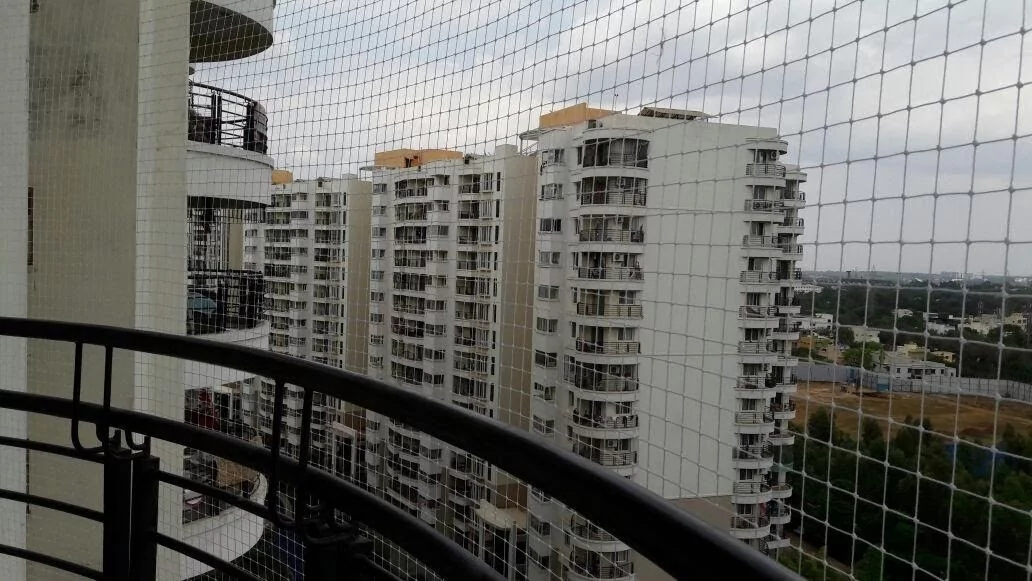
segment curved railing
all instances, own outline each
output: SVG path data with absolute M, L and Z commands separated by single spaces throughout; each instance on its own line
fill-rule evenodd
M 259 579 L 244 569 L 157 531 L 159 482 L 205 494 L 297 532 L 307 542 L 306 565 L 324 571 L 345 570 L 378 578 L 392 577 L 369 557 L 360 526 L 374 530 L 447 579 L 499 579 L 497 572 L 414 516 L 354 484 L 311 464 L 313 401 L 317 395 L 333 397 L 389 417 L 480 457 L 560 501 L 618 538 L 677 579 L 708 578 L 708 570 L 733 579 L 799 579 L 773 561 L 641 487 L 582 458 L 539 441 L 534 436 L 451 405 L 339 369 L 252 348 L 182 336 L 104 326 L 0 317 L 0 335 L 60 342 L 74 346 L 74 377 L 68 399 L 0 389 L 0 408 L 71 420 L 70 447 L 9 437 L 0 437 L 0 444 L 104 464 L 105 498 L 133 498 L 132 502 L 106 503 L 102 512 L 19 491 L 0 490 L 0 498 L 40 506 L 104 522 L 103 572 L 23 548 L 0 545 L 0 553 L 39 562 L 94 579 L 154 580 L 157 545 L 188 556 L 236 579 Z M 268 378 L 276 385 L 270 449 L 204 427 L 112 406 L 112 355 L 116 351 L 141 353 L 208 363 Z M 262 505 L 231 493 L 163 470 L 149 450 L 151 438 L 209 453 L 262 473 L 270 492 Z M 303 392 L 301 443 L 295 460 L 281 450 L 286 383 Z M 84 402 L 81 397 L 83 346 L 96 344 L 104 350 L 103 404 Z M 281 507 L 276 492 L 283 485 L 293 486 L 298 498 L 315 499 L 308 509 Z M 96 425 L 100 446 L 85 449 L 79 439 L 79 425 Z M 334 572 L 311 579 L 337 578 Z
M 264 107 L 258 102 L 239 93 L 213 86 L 190 82 L 188 97 L 188 140 L 197 142 L 234 147 L 266 155 L 268 149 L 268 118 Z

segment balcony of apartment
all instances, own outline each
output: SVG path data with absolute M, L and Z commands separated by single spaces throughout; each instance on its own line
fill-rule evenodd
M 752 222 L 770 222 L 777 223 L 783 221 L 784 205 L 780 200 L 756 199 L 747 199 L 744 203 L 744 212 L 749 215 L 744 218 Z
M 596 581 L 600 579 L 616 581 L 634 579 L 634 561 L 614 561 L 596 554 L 593 559 L 578 559 L 572 552 L 569 558 L 569 567 L 566 571 L 565 581 Z
M 268 341 L 269 325 L 264 316 L 264 280 L 261 272 L 247 270 L 206 270 L 189 272 L 188 277 L 188 290 L 186 320 L 187 335 L 202 336 L 207 339 L 263 349 Z
M 771 411 L 749 410 L 734 411 L 734 428 L 737 433 L 742 434 L 770 434 L 774 429 L 774 419 Z
M 744 540 L 766 538 L 770 533 L 770 523 L 768 517 L 764 515 L 736 515 L 731 517 L 730 524 L 730 532 L 733 537 Z
M 576 303 L 576 314 L 582 317 L 624 319 L 639 320 L 643 317 L 642 304 L 616 304 L 599 301 L 593 302 L 580 302 Z
M 790 420 L 795 419 L 796 409 L 796 403 L 793 401 L 771 403 L 770 410 L 775 420 Z
M 776 394 L 773 384 L 767 375 L 744 375 L 738 377 L 735 384 L 735 396 L 740 399 L 761 400 L 771 400 Z
M 590 438 L 633 438 L 638 436 L 639 420 L 637 413 L 627 413 L 609 414 L 604 412 L 594 413 L 589 410 L 575 409 L 568 415 L 574 435 Z
M 601 288 L 626 288 L 629 282 L 635 287 L 640 287 L 644 280 L 644 271 L 640 266 L 611 263 L 589 263 L 590 265 L 575 267 L 571 274 L 580 286 L 589 285 Z
M 273 44 L 273 14 L 276 0 L 192 0 L 190 4 L 190 50 L 189 63 L 214 62 L 241 59 L 261 53 Z
M 633 475 L 638 460 L 637 451 L 633 450 L 621 450 L 608 448 L 605 440 L 594 440 L 589 442 L 579 441 L 574 443 L 572 452 L 576 454 L 606 468 L 612 469 L 618 474 L 625 476 Z M 619 442 L 627 443 L 626 440 L 607 440 L 615 445 Z
M 773 467 L 773 461 L 774 451 L 772 445 L 765 444 L 743 444 L 735 447 L 732 451 L 732 458 L 735 469 L 756 469 L 765 470 Z
M 582 215 L 577 222 L 577 232 L 576 241 L 587 245 L 600 252 L 623 252 L 626 244 L 644 244 L 645 240 L 644 218 L 626 216 Z
M 803 256 L 803 245 L 794 243 L 782 243 L 780 246 L 782 253 L 782 258 L 789 260 L 802 260 Z
M 744 305 L 739 307 L 738 317 L 740 321 L 740 327 L 746 329 L 773 329 L 777 327 L 779 323 L 777 309 L 771 306 L 749 305 Z
M 625 216 L 644 216 L 647 205 L 647 179 L 622 176 L 601 176 L 582 179 L 576 183 L 580 186 L 576 196 L 577 204 L 572 213 L 577 216 L 592 214 L 601 214 Z
M 800 235 L 804 233 L 805 222 L 803 218 L 793 217 L 785 217 L 777 226 L 777 231 L 781 234 Z
M 588 520 L 578 515 L 571 515 L 567 523 L 565 523 L 564 530 L 570 534 L 572 545 L 591 552 L 616 553 L 629 550 L 629 547 L 612 534 L 604 530 Z
M 190 83 L 188 97 L 187 152 L 187 191 L 191 197 L 207 199 L 212 206 L 243 208 L 263 206 L 269 203 L 274 160 L 268 156 L 268 119 L 263 105 L 239 93 L 200 83 Z
M 777 294 L 774 298 L 774 305 L 779 315 L 786 316 L 793 316 L 801 314 L 801 305 L 799 299 L 793 296 L 791 297 L 786 294 Z
M 779 277 L 779 273 L 775 271 L 765 270 L 746 270 L 740 272 L 739 281 L 744 285 L 755 286 L 753 285 L 772 287 L 776 287 L 780 285 Z
M 765 162 L 761 161 L 756 163 L 747 163 L 745 167 L 745 177 L 744 184 L 756 186 L 766 186 L 783 187 L 785 184 L 786 170 L 786 165 L 775 162 Z
M 791 521 L 792 513 L 791 508 L 786 504 L 782 502 L 773 502 L 768 509 L 768 517 L 772 525 L 786 525 Z
M 762 540 L 761 549 L 769 550 L 773 550 L 785 548 L 792 546 L 792 539 L 785 537 L 780 537 L 774 533 Z M 772 520 L 772 524 L 775 524 Z
M 780 428 L 776 428 L 768 437 L 770 443 L 775 446 L 792 446 L 795 442 L 795 438 L 794 434 L 786 429 Z
M 756 235 L 744 235 L 742 241 L 743 254 L 748 258 L 779 258 L 782 254 L 782 247 L 778 237 L 774 236 Z
M 589 373 L 583 371 L 579 373 L 569 373 L 563 379 L 573 391 L 575 398 L 584 400 L 606 402 L 631 402 L 638 399 L 639 387 L 639 380 L 633 376 L 623 377 L 616 377 L 603 372 Z
M 777 360 L 778 354 L 772 342 L 763 339 L 761 340 L 753 340 L 741 341 L 738 343 L 737 350 L 741 362 L 745 364 L 774 364 Z
M 622 340 L 583 336 L 575 339 L 574 344 L 574 351 L 585 356 L 585 360 L 610 359 L 625 359 L 630 358 L 635 361 L 640 353 L 640 342 L 633 340 Z
M 764 152 L 768 152 L 772 151 L 780 154 L 784 154 L 788 153 L 788 142 L 783 140 L 772 137 L 763 137 L 761 138 L 747 138 L 746 140 L 748 149 L 753 150 L 758 150 Z
M 798 341 L 800 337 L 802 322 L 794 320 L 787 317 L 783 317 L 778 320 L 778 325 L 772 329 L 769 335 L 770 339 L 778 341 Z
M 742 505 L 752 505 L 765 504 L 772 499 L 770 486 L 765 482 L 761 480 L 755 481 L 743 481 L 733 482 L 731 503 Z
M 428 216 L 430 204 L 425 202 L 417 202 L 413 203 L 400 203 L 394 206 L 394 214 L 395 222 L 424 222 L 428 220 Z
M 71 475 L 85 465 L 104 464 L 97 483 L 106 498 L 132 498 L 132 502 L 101 503 L 97 509 L 80 506 L 75 478 L 54 481 L 68 489 L 60 502 L 42 495 L 30 484 L 25 489 L 0 491 L 11 502 L 32 504 L 68 516 L 68 526 L 78 526 L 79 517 L 103 523 L 103 538 L 88 539 L 98 556 L 79 565 L 64 554 L 0 545 L 1 552 L 87 578 L 155 581 L 159 549 L 202 563 L 221 577 L 251 578 L 231 561 L 251 542 L 233 525 L 234 538 L 217 538 L 198 546 L 158 529 L 158 521 L 179 516 L 183 505 L 159 502 L 159 489 L 169 486 L 214 498 L 229 507 L 208 521 L 239 514 L 254 521 L 255 542 L 265 528 L 293 527 L 295 522 L 307 522 L 297 541 L 305 548 L 305 557 L 298 565 L 312 581 L 336 580 L 338 570 L 359 578 L 393 579 L 373 562 L 369 533 L 397 544 L 404 557 L 445 579 L 501 579 L 490 566 L 419 519 L 419 487 L 404 486 L 399 479 L 380 477 L 387 500 L 370 493 L 359 485 L 321 468 L 321 453 L 315 453 L 317 430 L 290 430 L 281 416 L 286 389 L 273 390 L 270 447 L 229 435 L 203 422 L 193 424 L 119 406 L 117 398 L 107 405 L 83 401 L 77 380 L 66 397 L 0 389 L 0 408 L 59 420 L 71 426 L 67 445 L 59 441 L 5 440 L 3 446 L 54 452 Z M 301 360 L 289 360 L 263 351 L 186 337 L 101 326 L 0 318 L 0 335 L 68 345 L 53 353 L 86 353 L 74 359 L 75 376 L 100 377 L 94 345 L 118 358 L 144 353 L 173 359 L 184 358 L 266 377 L 272 385 L 292 385 L 304 402 L 329 397 L 363 408 L 475 456 L 550 496 L 622 540 L 674 578 L 692 578 L 702 562 L 733 578 L 797 579 L 779 566 L 616 473 L 585 462 L 522 431 L 381 382 Z M 214 481 L 180 476 L 181 448 L 192 449 L 239 466 L 239 470 L 220 469 Z M 613 578 L 630 573 L 628 564 L 612 555 L 598 555 L 619 571 L 602 569 L 590 551 L 574 549 L 571 560 L 584 576 Z M 603 466 L 633 466 L 635 452 L 604 449 L 606 441 L 596 441 L 601 447 L 576 452 Z M 309 512 L 277 495 L 262 491 L 303 486 L 317 510 Z M 419 443 L 398 433 L 390 435 L 387 448 L 401 448 L 416 455 L 392 451 L 402 462 L 419 461 Z M 298 419 L 303 427 L 319 420 L 312 407 L 303 405 Z M 151 450 L 151 439 L 169 443 L 160 457 Z M 97 390 L 110 394 L 114 383 L 109 373 Z M 235 474 L 235 480 L 224 487 L 219 479 Z M 376 448 L 367 448 L 366 460 L 378 456 Z M 102 436 L 81 441 L 79 436 L 96 432 Z M 484 492 L 482 487 L 467 486 L 469 493 Z M 169 448 L 176 466 L 167 467 Z
M 780 500 L 789 499 L 792 495 L 792 486 L 786 482 L 771 483 L 771 490 L 772 498 Z
M 804 208 L 806 205 L 806 198 L 805 193 L 800 191 L 789 188 L 782 190 L 781 200 L 786 208 Z

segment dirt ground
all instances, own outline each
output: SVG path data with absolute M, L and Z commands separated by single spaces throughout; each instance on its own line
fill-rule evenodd
M 795 399 L 797 403 L 797 423 L 803 423 L 806 417 L 822 408 L 834 411 L 836 426 L 856 438 L 859 418 L 873 418 L 887 426 L 889 416 L 896 422 L 902 423 L 907 416 L 929 419 L 935 432 L 948 436 L 956 435 L 961 438 L 986 443 L 993 438 L 997 402 L 990 397 L 897 393 L 886 394 L 842 392 L 842 384 L 800 382 Z M 1020 433 L 1032 436 L 1032 405 L 1014 402 L 1000 402 L 997 429 L 1001 436 L 1005 426 L 1010 423 Z

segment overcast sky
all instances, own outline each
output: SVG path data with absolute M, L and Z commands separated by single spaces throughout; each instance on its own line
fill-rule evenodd
M 536 126 L 539 113 L 579 102 L 635 114 L 644 105 L 699 109 L 719 116 L 721 121 L 778 128 L 790 145 L 788 161 L 798 163 L 808 172 L 806 222 L 806 268 L 1032 274 L 1032 189 L 1032 118 L 1032 98 L 1018 85 L 1032 80 L 1032 39 L 1019 33 L 1032 22 L 1032 7 L 1022 0 L 924 0 L 789 0 L 495 1 L 464 0 L 429 2 L 310 0 L 278 0 L 274 47 L 243 62 L 201 65 L 194 79 L 237 90 L 262 101 L 269 111 L 272 152 L 279 165 L 302 177 L 351 173 L 370 161 L 374 151 L 399 147 L 438 147 L 485 153 L 498 143 L 517 143 L 516 134 Z

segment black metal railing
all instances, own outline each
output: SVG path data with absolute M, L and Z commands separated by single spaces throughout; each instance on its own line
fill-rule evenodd
M 103 556 L 100 570 L 27 549 L 0 544 L 0 553 L 42 563 L 95 580 L 154 580 L 158 545 L 203 563 L 235 579 L 259 579 L 237 565 L 157 531 L 159 482 L 219 499 L 294 532 L 305 541 L 305 578 L 317 581 L 341 578 L 393 578 L 372 560 L 366 531 L 371 528 L 447 579 L 500 579 L 493 569 L 411 513 L 316 465 L 311 436 L 315 397 L 327 396 L 379 413 L 482 458 L 563 503 L 623 541 L 677 579 L 709 578 L 714 571 L 737 579 L 800 579 L 772 560 L 633 483 L 575 455 L 539 441 L 535 436 L 451 405 L 335 368 L 234 344 L 114 327 L 0 317 L 0 337 L 53 341 L 74 347 L 73 377 L 67 398 L 0 389 L 0 408 L 70 420 L 69 446 L 12 437 L 0 437 L 1 444 L 103 465 L 103 510 L 90 509 L 21 491 L 0 490 L 0 499 L 36 505 L 103 523 Z M 269 448 L 218 431 L 112 405 L 112 363 L 115 353 L 190 360 L 235 369 L 271 380 L 275 386 Z M 302 501 L 291 508 L 282 506 L 278 494 L 269 493 L 263 505 L 225 490 L 163 470 L 151 448 L 151 438 L 211 454 L 260 473 L 271 492 L 290 485 Z M 295 458 L 283 450 L 286 383 L 303 394 L 300 440 Z M 83 401 L 82 389 L 84 361 L 84 347 L 94 350 L 103 349 L 102 404 Z M 97 446 L 85 447 L 79 436 L 81 425 L 95 425 Z
M 262 272 L 245 270 L 208 270 L 188 272 L 187 332 L 189 336 L 216 333 L 232 330 L 252 329 L 264 323 L 264 278 Z
M 263 154 L 268 152 L 268 119 L 265 109 L 260 103 L 241 94 L 209 85 L 191 82 L 189 86 L 188 101 L 188 140 L 197 142 L 234 147 Z

